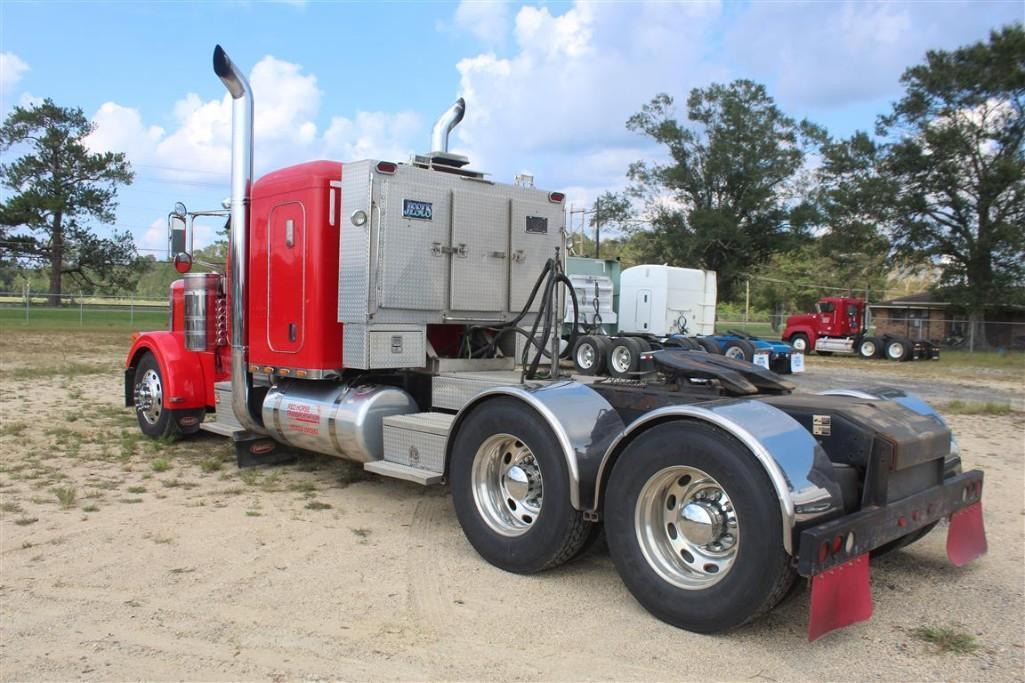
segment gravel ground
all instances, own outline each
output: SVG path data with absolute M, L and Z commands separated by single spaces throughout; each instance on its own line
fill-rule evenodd
M 805 640 L 808 592 L 799 592 L 761 621 L 727 635 L 701 636 L 674 629 L 650 617 L 628 594 L 601 546 L 567 566 L 536 576 L 507 575 L 479 559 L 458 528 L 448 492 L 370 476 L 343 461 L 307 456 L 291 467 L 238 472 L 225 441 L 207 434 L 173 446 L 138 439 L 131 413 L 119 407 L 121 380 L 118 368 L 127 340 L 117 335 L 35 335 L 2 331 L 0 346 L 0 680 L 208 680 L 369 679 L 860 680 L 1022 680 L 1025 669 L 1023 537 L 1025 514 L 1025 415 L 950 416 L 967 464 L 986 469 L 985 514 L 991 553 L 966 567 L 956 569 L 946 561 L 942 527 L 914 546 L 873 563 L 874 618 L 809 644 Z M 974 652 L 944 652 L 914 635 L 919 627 L 949 628 L 976 639 Z M 948 398 L 947 387 L 928 385 L 920 393 Z M 815 368 L 799 381 L 805 388 L 819 380 Z M 865 372 L 841 377 L 833 370 L 831 379 L 860 382 Z

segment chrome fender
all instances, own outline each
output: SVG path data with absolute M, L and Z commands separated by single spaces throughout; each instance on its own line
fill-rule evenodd
M 596 507 L 592 498 L 597 472 L 611 444 L 624 430 L 624 425 L 619 415 L 605 399 L 585 385 L 570 380 L 546 385 L 534 384 L 499 386 L 480 392 L 459 411 L 454 421 L 446 442 L 445 461 L 447 474 L 453 446 L 465 417 L 483 403 L 498 397 L 510 397 L 525 403 L 542 418 L 555 435 L 566 463 L 570 481 L 570 501 L 575 509 L 586 511 Z
M 784 548 L 789 554 L 794 555 L 796 530 L 808 522 L 841 513 L 839 490 L 831 476 L 832 466 L 823 448 L 798 422 L 776 407 L 754 400 L 725 399 L 703 403 L 668 406 L 651 411 L 639 417 L 611 444 L 598 469 L 593 497 L 595 513 L 599 512 L 603 490 L 614 465 L 633 438 L 655 425 L 682 419 L 704 422 L 723 430 L 740 441 L 764 469 L 772 484 L 780 505 Z

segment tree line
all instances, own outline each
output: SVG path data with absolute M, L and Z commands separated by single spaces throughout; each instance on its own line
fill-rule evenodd
M 808 305 L 808 282 L 885 292 L 889 275 L 925 269 L 938 273 L 935 284 L 945 298 L 976 312 L 994 304 L 1025 304 L 1025 159 L 1022 142 L 1025 131 L 1025 31 L 1019 23 L 992 32 L 987 40 L 952 51 L 928 51 L 923 63 L 907 69 L 901 78 L 904 94 L 877 121 L 874 129 L 836 140 L 821 126 L 786 115 L 762 85 L 745 79 L 692 90 L 681 112 L 671 95 L 659 94 L 626 122 L 627 128 L 652 140 L 663 149 L 665 161 L 638 160 L 627 169 L 628 187 L 624 192 L 602 194 L 591 210 L 591 224 L 614 229 L 621 237 L 603 243 L 607 257 L 618 255 L 632 263 L 663 263 L 716 270 L 722 299 L 737 300 L 744 279 L 756 278 L 758 300 L 764 307 Z
M 858 291 L 885 291 L 891 272 L 910 273 L 922 268 L 938 273 L 935 284 L 947 299 L 977 312 L 994 303 L 1025 303 L 1025 29 L 1019 23 L 992 32 L 987 40 L 952 51 L 932 51 L 902 75 L 903 96 L 867 130 L 837 140 L 820 125 L 786 115 L 762 85 L 745 79 L 693 89 L 681 110 L 670 95 L 658 94 L 625 124 L 664 149 L 663 161 L 639 160 L 627 169 L 628 189 L 600 196 L 591 212 L 591 224 L 613 229 L 613 237 L 602 240 L 603 256 L 620 256 L 629 263 L 659 263 L 716 270 L 722 300 L 736 301 L 744 280 L 757 277 L 756 302 L 765 308 L 806 306 L 814 296 L 803 283 L 832 283 Z M 35 105 L 15 107 L 0 128 L 0 151 L 21 155 L 0 165 L 0 183 L 8 191 L 0 205 L 0 289 L 13 289 L 26 278 L 47 288 L 56 304 L 65 286 L 101 293 L 135 292 L 144 296 L 163 296 L 175 273 L 167 264 L 137 254 L 129 231 L 110 230 L 108 238 L 96 235 L 93 226 L 114 223 L 119 187 L 130 184 L 134 176 L 125 154 L 89 152 L 84 140 L 95 127 L 78 108 L 61 108 L 49 99 Z M 222 243 L 203 256 L 215 261 Z

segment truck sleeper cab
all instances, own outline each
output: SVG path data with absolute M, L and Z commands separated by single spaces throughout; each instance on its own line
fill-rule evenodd
M 949 515 L 948 551 L 958 565 L 984 552 L 980 471 L 961 473 L 949 430 L 929 406 L 896 390 L 865 389 L 848 395 L 810 397 L 792 393 L 795 386 L 767 369 L 728 357 L 679 347 L 644 352 L 652 370 L 641 382 L 564 376 L 559 364 L 559 292 L 571 283 L 561 270 L 564 217 L 562 193 L 492 182 L 448 150 L 448 134 L 465 113 L 461 99 L 440 117 L 429 152 L 404 164 L 374 160 L 353 163 L 315 162 L 277 171 L 251 183 L 252 93 L 243 75 L 218 46 L 213 66 L 234 99 L 230 252 L 227 273 L 192 273 L 172 285 L 171 329 L 138 335 L 126 360 L 125 402 L 135 409 L 141 430 L 152 437 L 180 438 L 201 429 L 232 438 L 240 466 L 275 463 L 304 449 L 359 461 L 368 472 L 427 485 L 450 481 L 456 515 L 469 542 L 489 563 L 512 572 L 531 573 L 558 566 L 581 554 L 604 527 L 617 570 L 635 597 L 656 617 L 691 631 L 718 632 L 742 625 L 771 609 L 799 576 L 811 578 L 812 598 L 809 638 L 867 617 L 869 553 L 912 540 Z

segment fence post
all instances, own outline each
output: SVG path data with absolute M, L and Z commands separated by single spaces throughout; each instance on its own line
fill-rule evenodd
M 750 279 L 747 279 L 745 283 L 745 306 L 744 329 L 745 333 L 748 332 L 749 324 L 749 317 L 750 295 Z
M 134 293 L 132 293 L 131 297 L 130 318 L 130 322 L 134 324 Z
M 969 318 L 969 326 L 970 330 L 969 335 L 969 352 L 972 353 L 974 352 L 975 340 L 975 333 L 976 321 L 974 320 L 974 316 L 970 315 Z
M 26 280 L 24 289 L 25 293 L 25 320 L 28 324 L 30 317 L 30 284 L 28 280 Z
M 82 293 L 80 289 L 79 295 L 80 309 L 80 327 L 84 327 L 84 299 Z

